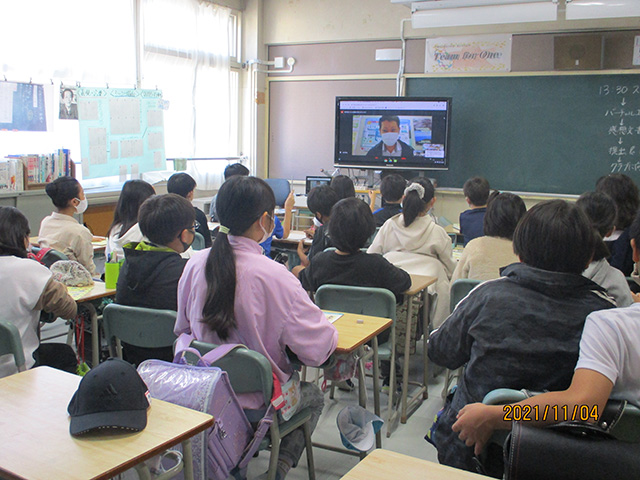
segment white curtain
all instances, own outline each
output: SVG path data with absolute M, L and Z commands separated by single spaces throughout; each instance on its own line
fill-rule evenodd
M 159 88 L 170 105 L 164 114 L 165 137 L 165 150 L 168 158 L 192 158 L 232 156 L 237 154 L 236 128 L 230 119 L 234 110 L 233 103 L 238 101 L 234 98 L 229 63 L 230 33 L 229 29 L 230 9 L 207 2 L 195 0 L 143 0 L 143 20 L 144 58 L 142 70 L 144 88 Z M 206 162 L 207 165 L 190 166 L 189 171 L 197 176 L 198 188 L 209 189 L 217 187 L 225 162 Z
M 0 67 L 9 80 L 25 81 L 32 77 L 34 81 L 42 82 L 51 79 L 102 85 L 108 82 L 116 86 L 134 86 L 136 81 L 133 0 L 62 0 L 58 1 L 44 0 L 4 1 L 0 3 Z

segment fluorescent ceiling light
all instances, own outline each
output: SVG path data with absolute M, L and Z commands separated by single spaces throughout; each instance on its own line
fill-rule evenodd
M 566 6 L 566 20 L 573 20 L 610 18 L 631 17 L 640 17 L 640 0 L 568 0 Z
M 471 6 L 459 6 L 451 8 L 441 8 L 445 4 L 461 4 L 462 2 L 452 0 L 433 3 L 439 4 L 440 8 L 429 8 L 417 11 L 412 14 L 412 28 L 431 28 L 461 26 L 518 23 L 553 21 L 557 20 L 557 3 L 550 1 L 532 1 L 524 3 L 509 3 L 497 5 Z M 423 2 L 428 5 L 432 2 Z

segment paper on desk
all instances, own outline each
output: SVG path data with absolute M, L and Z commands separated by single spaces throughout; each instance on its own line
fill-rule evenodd
M 293 240 L 298 241 L 302 239 L 306 239 L 306 236 L 304 232 L 296 232 L 292 231 L 287 238 L 289 240 Z
M 329 321 L 331 323 L 333 323 L 343 316 L 343 314 L 341 313 L 333 312 L 329 312 L 325 311 L 324 313 L 326 317 Z
M 80 287 L 70 286 L 66 287 L 69 294 L 73 299 L 77 301 L 83 297 L 93 289 L 95 287 L 92 285 L 88 286 L 84 286 Z

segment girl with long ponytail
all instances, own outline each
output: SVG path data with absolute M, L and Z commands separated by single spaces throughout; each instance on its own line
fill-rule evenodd
M 195 339 L 215 344 L 240 343 L 262 354 L 270 361 L 274 373 L 285 390 L 295 392 L 299 384 L 299 396 L 291 403 L 297 407 L 285 409 L 290 416 L 298 409 L 309 407 L 313 411 L 309 426 L 314 429 L 323 407 L 323 394 L 316 385 L 299 381 L 286 354 L 287 347 L 306 365 L 319 366 L 327 360 L 337 345 L 337 331 L 317 306 L 313 304 L 297 279 L 282 265 L 263 255 L 259 244 L 273 232 L 275 202 L 273 191 L 262 179 L 245 176 L 235 176 L 225 182 L 217 193 L 216 210 L 221 226 L 212 247 L 195 253 L 188 262 L 178 285 L 178 310 L 175 334 L 191 334 Z M 299 458 L 305 446 L 304 432 L 299 428 L 282 439 L 279 456 L 277 478 L 282 479 Z M 243 408 L 251 410 L 264 409 L 262 393 L 238 395 Z
M 402 213 L 388 219 L 383 225 L 369 248 L 367 253 L 379 253 L 384 255 L 387 260 L 411 274 L 435 276 L 439 279 L 434 286 L 438 296 L 436 310 L 432 320 L 435 327 L 439 326 L 449 314 L 449 281 L 455 268 L 455 262 L 452 257 L 452 242 L 443 228 L 437 225 L 429 213 L 435 202 L 435 190 L 432 183 L 428 179 L 420 177 L 411 180 L 405 190 L 402 202 Z

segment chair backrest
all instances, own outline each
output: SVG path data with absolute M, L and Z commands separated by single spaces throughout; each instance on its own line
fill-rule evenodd
M 202 234 L 198 232 L 195 232 L 194 240 L 192 244 L 193 251 L 194 250 L 201 250 L 205 248 L 205 240 Z
M 315 302 L 321 309 L 333 310 L 342 312 L 375 316 L 389 318 L 396 321 L 396 297 L 391 291 L 382 288 L 350 286 L 327 284 L 321 286 L 315 293 Z
M 450 310 L 452 313 L 457 304 L 465 297 L 469 294 L 469 292 L 482 282 L 480 280 L 466 279 L 458 279 L 451 285 L 450 294 Z
M 232 387 L 236 394 L 262 392 L 266 406 L 271 402 L 273 386 L 272 367 L 266 357 L 260 353 L 249 349 L 245 347 L 240 347 L 232 350 L 211 365 L 218 367 L 227 373 Z M 191 343 L 191 347 L 195 348 L 203 355 L 211 350 L 215 349 L 218 345 L 195 340 Z
M 112 339 L 118 339 L 134 346 L 149 348 L 171 347 L 176 339 L 173 330 L 177 315 L 175 311 L 144 308 L 121 305 L 112 303 L 104 307 L 103 316 L 105 335 L 112 351 Z
M 26 369 L 24 352 L 19 331 L 12 323 L 2 320 L 0 323 L 0 356 L 7 354 L 13 354 L 15 363 L 19 371 L 23 371 Z
M 49 268 L 56 262 L 61 260 L 65 261 L 70 259 L 66 255 L 59 251 L 49 248 L 42 256 L 38 261 L 44 265 Z M 31 246 L 31 253 L 37 257 L 42 249 L 41 247 Z
M 291 190 L 290 185 L 288 180 L 283 178 L 269 178 L 264 180 L 272 189 L 274 193 L 275 197 L 276 205 L 283 206 Z

